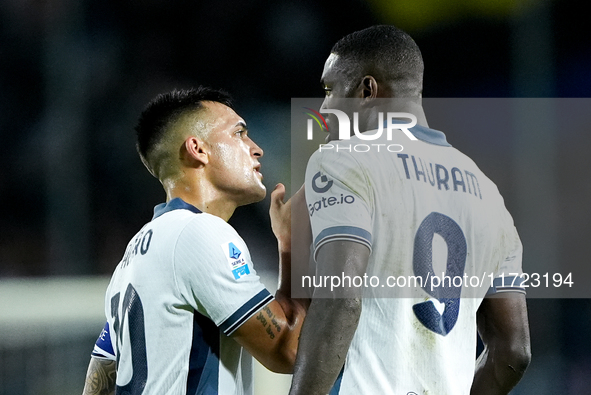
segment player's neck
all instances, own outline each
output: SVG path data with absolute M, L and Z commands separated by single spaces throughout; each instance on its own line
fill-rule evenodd
M 193 205 L 201 211 L 205 213 L 211 214 L 219 217 L 226 221 L 232 216 L 237 206 L 235 202 L 229 199 L 210 185 L 204 184 L 206 180 L 192 180 L 192 182 L 186 182 L 183 180 L 177 180 L 174 182 L 165 182 L 163 186 L 166 192 L 167 198 L 167 202 L 175 198 L 179 198 L 189 204 Z
M 385 100 L 380 106 L 373 107 L 372 111 L 375 119 L 373 119 L 374 123 L 377 123 L 377 118 L 379 111 L 385 114 L 389 112 L 404 112 L 413 114 L 417 119 L 417 124 L 429 128 L 423 107 L 420 99 L 407 99 L 393 98 L 389 100 Z

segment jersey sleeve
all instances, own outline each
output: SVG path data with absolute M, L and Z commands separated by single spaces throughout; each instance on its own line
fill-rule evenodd
M 526 293 L 523 283 L 522 257 L 523 251 L 522 244 L 517 231 L 514 225 L 512 217 L 503 205 L 504 215 L 503 217 L 505 221 L 503 229 L 504 229 L 503 243 L 501 244 L 504 248 L 505 252 L 505 256 L 498 268 L 493 281 L 486 295 L 488 296 L 508 292 L 515 292 Z
M 350 155 L 329 152 L 323 153 L 317 151 L 311 158 L 306 169 L 305 183 L 306 201 L 312 229 L 313 237 L 314 260 L 319 250 L 327 242 L 338 240 L 346 240 L 364 244 L 371 250 L 372 243 L 373 205 L 372 192 L 368 187 L 367 177 L 359 163 Z
M 271 301 L 273 297 L 261 282 L 254 268 L 248 248 L 242 239 L 232 227 L 220 218 L 199 213 L 200 219 L 191 221 L 181 233 L 177 242 L 174 255 L 174 273 L 176 284 L 183 298 L 200 313 L 210 318 L 226 335 L 230 335 L 241 325 L 259 310 Z

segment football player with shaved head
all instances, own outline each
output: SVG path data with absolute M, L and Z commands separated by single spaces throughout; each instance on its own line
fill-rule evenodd
M 423 60 L 419 48 L 409 35 L 393 26 L 374 26 L 346 36 L 335 44 L 325 64 L 321 79 L 325 95 L 323 110 L 338 110 L 359 126 L 343 138 L 335 111 L 328 116 L 329 144 L 314 153 L 308 163 L 304 188 L 311 226 L 317 279 L 337 279 L 340 283 L 318 283 L 302 330 L 290 395 L 328 394 L 467 395 L 507 394 L 521 378 L 530 360 L 530 341 L 524 290 L 520 282 L 522 246 L 512 220 L 496 187 L 467 156 L 451 146 L 442 132 L 430 128 L 422 107 Z M 489 281 L 484 287 L 469 288 L 471 284 L 457 282 L 477 275 Z M 477 330 L 486 346 L 476 361 Z M 296 203 L 301 197 L 293 199 L 294 210 L 303 211 Z M 386 149 L 391 143 L 397 143 L 397 150 Z M 369 285 L 361 279 L 372 279 Z

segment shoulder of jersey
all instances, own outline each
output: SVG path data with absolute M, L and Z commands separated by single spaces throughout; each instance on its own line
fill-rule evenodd
M 184 212 L 179 214 L 181 218 L 185 218 L 188 222 L 192 223 L 201 224 L 205 224 L 218 228 L 229 228 L 233 229 L 233 227 L 221 218 L 212 214 L 204 213 L 196 213 L 186 210 L 177 210 Z M 204 231 L 210 231 L 210 228 L 203 228 Z

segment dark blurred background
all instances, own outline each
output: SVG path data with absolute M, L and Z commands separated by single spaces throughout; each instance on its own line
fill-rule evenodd
M 425 63 L 424 98 L 582 98 L 572 102 L 586 123 L 591 85 L 591 48 L 583 0 L 426 0 L 228 1 L 2 0 L 0 10 L 0 284 L 10 279 L 110 275 L 131 237 L 152 215 L 152 207 L 165 199 L 159 183 L 146 172 L 135 152 L 133 126 L 143 106 L 159 92 L 201 84 L 224 88 L 235 97 L 238 111 L 248 121 L 253 139 L 265 150 L 262 168 L 269 191 L 278 182 L 289 184 L 290 99 L 294 97 L 322 97 L 319 80 L 323 65 L 332 45 L 345 34 L 376 24 L 394 24 L 412 34 L 422 51 Z M 470 155 L 499 187 L 523 237 L 525 271 L 556 271 L 562 259 L 588 267 L 591 212 L 587 206 L 591 199 L 590 127 L 563 128 L 549 118 L 522 121 L 523 128 L 515 133 L 456 135 L 446 130 L 450 143 Z M 530 299 L 534 362 L 515 394 L 591 394 L 591 304 L 589 299 Z M 268 222 L 268 201 L 238 210 L 231 222 L 244 237 L 261 272 L 273 278 L 275 246 Z

